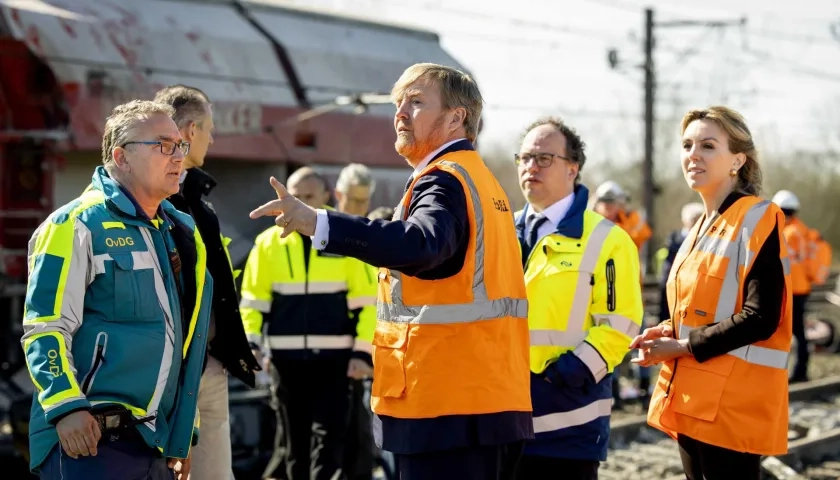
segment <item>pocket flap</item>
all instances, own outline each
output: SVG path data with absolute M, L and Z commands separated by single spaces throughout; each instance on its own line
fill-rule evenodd
M 383 322 L 381 321 L 377 323 L 372 342 L 373 346 L 395 349 L 402 349 L 407 344 L 408 328 L 408 323 Z
M 709 422 L 715 421 L 727 379 L 724 375 L 694 368 L 688 365 L 679 365 L 673 387 L 671 406 L 674 412 L 694 418 Z
M 130 271 L 134 269 L 134 264 L 133 257 L 131 252 L 124 252 L 122 253 L 112 253 L 110 254 L 116 267 L 122 270 L 126 271 Z

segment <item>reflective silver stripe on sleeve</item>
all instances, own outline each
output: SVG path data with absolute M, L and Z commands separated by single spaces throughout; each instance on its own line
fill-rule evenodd
M 367 306 L 371 306 L 376 304 L 376 297 L 372 296 L 360 296 L 362 297 L 347 298 L 348 309 L 352 310 L 363 307 Z
M 171 369 L 174 350 L 175 335 L 174 330 L 174 320 L 158 257 L 152 252 L 156 252 L 155 246 L 148 228 L 142 226 L 140 230 L 147 247 L 147 254 L 151 259 L 155 269 L 154 281 L 155 289 L 158 300 L 165 317 L 165 326 L 164 347 L 155 389 L 146 410 L 151 415 L 157 413 L 162 397 L 167 385 L 168 376 Z M 156 428 L 156 418 L 144 423 L 153 433 Z
M 270 313 L 271 307 L 271 301 L 255 299 L 251 298 L 247 298 L 243 296 L 240 302 L 240 308 L 251 308 L 255 310 L 259 311 L 263 313 Z
M 590 344 L 584 341 L 573 350 L 573 353 L 585 364 L 592 374 L 595 382 L 596 383 L 600 382 L 608 373 L 608 365 L 596 348 Z
M 464 304 L 409 306 L 404 304 L 402 293 L 402 273 L 392 270 L 390 274 L 391 303 L 377 302 L 377 319 L 385 322 L 423 324 L 440 324 L 463 323 L 511 316 L 521 318 L 527 318 L 528 299 L 504 298 L 489 300 L 484 281 L 484 265 L 485 247 L 483 239 L 484 221 L 483 209 L 476 185 L 463 167 L 453 162 L 441 161 L 440 163 L 458 171 L 467 185 L 467 191 L 473 203 L 475 223 L 470 225 L 476 231 L 472 234 L 476 237 L 475 266 L 472 289 L 473 302 Z M 395 211 L 394 219 L 403 217 L 402 202 Z
M 306 348 L 311 349 L 349 349 L 354 347 L 355 339 L 349 335 L 272 335 L 267 337 L 269 347 L 274 350 L 297 350 Z
M 609 416 L 611 412 L 612 399 L 600 399 L 577 409 L 565 412 L 554 413 L 533 418 L 534 430 L 535 433 L 543 433 L 586 424 L 604 416 Z
M 592 286 L 591 281 L 604 244 L 614 224 L 606 219 L 601 219 L 595 226 L 587 240 L 579 267 L 580 274 L 577 279 L 572 305 L 569 312 L 568 320 L 565 330 L 554 330 L 557 333 L 548 334 L 540 333 L 531 335 L 531 346 L 573 346 L 582 342 L 586 335 L 584 328 L 590 315 L 589 310 L 591 303 Z M 570 343 L 555 343 L 558 341 L 575 339 L 579 336 L 580 340 Z M 539 332 L 548 332 L 552 330 L 543 330 Z M 543 341 L 547 343 L 534 343 Z
M 307 283 L 291 282 L 274 282 L 271 289 L 276 293 L 283 295 L 323 294 L 346 292 L 349 288 L 345 281 L 311 281 Z
M 548 329 L 532 329 L 530 332 L 530 346 L 556 346 L 565 347 L 577 345 L 585 340 L 587 332 L 583 331 L 579 332 L 572 332 Z
M 605 325 L 619 332 L 631 337 L 638 335 L 641 329 L 640 325 L 629 318 L 621 315 L 613 314 L 608 314 L 606 315 L 593 315 L 593 320 L 596 326 Z

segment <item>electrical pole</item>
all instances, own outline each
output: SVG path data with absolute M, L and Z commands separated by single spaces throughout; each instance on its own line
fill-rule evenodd
M 736 20 L 711 21 L 707 20 L 680 20 L 664 22 L 655 22 L 653 8 L 645 8 L 644 13 L 644 60 L 640 66 L 644 72 L 644 106 L 643 110 L 644 132 L 644 155 L 642 167 L 643 173 L 643 206 L 647 221 L 653 231 L 656 233 L 654 209 L 656 196 L 659 192 L 659 188 L 656 184 L 654 175 L 655 171 L 654 161 L 655 151 L 654 145 L 655 127 L 656 71 L 654 60 L 655 42 L 655 32 L 656 28 L 679 27 L 693 27 L 702 26 L 714 28 L 738 25 L 743 27 L 746 23 L 746 17 Z M 609 49 L 608 54 L 608 60 L 611 68 L 616 69 L 621 64 L 618 53 L 615 49 Z M 643 271 L 647 271 L 645 265 L 650 268 L 656 249 L 648 247 L 644 260 Z
M 645 26 L 644 47 L 645 57 L 643 65 L 644 73 L 644 148 L 643 171 L 643 204 L 646 220 L 652 230 L 655 231 L 654 199 L 656 187 L 654 181 L 654 128 L 655 122 L 654 113 L 656 80 L 655 79 L 655 68 L 653 55 L 654 47 L 654 11 L 650 7 L 644 10 Z M 646 272 L 651 265 L 655 249 L 648 245 L 646 251 L 645 266 L 642 271 Z

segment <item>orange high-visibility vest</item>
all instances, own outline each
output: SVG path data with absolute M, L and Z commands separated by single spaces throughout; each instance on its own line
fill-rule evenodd
M 406 219 L 414 185 L 420 177 L 436 170 L 448 172 L 457 178 L 464 188 L 468 207 L 470 240 L 462 270 L 454 276 L 438 280 L 425 280 L 381 268 L 377 310 L 377 324 L 373 340 L 374 376 L 371 405 L 377 414 L 407 419 L 517 411 L 531 412 L 529 354 L 530 345 L 525 282 L 519 246 L 507 195 L 475 151 L 459 151 L 446 154 L 418 173 L 395 212 L 394 220 Z
M 637 248 L 641 249 L 645 242 L 649 240 L 652 235 L 652 230 L 648 224 L 636 210 L 619 212 L 617 220 L 615 223 L 625 230 L 630 236 Z
M 795 217 L 787 218 L 787 223 L 783 228 L 783 235 L 787 244 L 791 268 L 792 291 L 794 295 L 802 295 L 809 294 L 811 290 L 812 276 L 811 278 L 812 269 L 811 250 L 810 241 L 811 235 L 810 230 L 802 221 Z
M 701 363 L 689 356 L 663 363 L 650 405 L 647 423 L 676 439 L 678 435 L 684 435 L 709 444 L 741 452 L 765 455 L 777 455 L 787 452 L 788 414 L 788 380 L 787 361 L 792 335 L 792 292 L 787 251 L 780 232 L 780 257 L 785 273 L 785 290 L 780 321 L 776 331 L 769 339 L 745 346 Z M 668 302 L 672 314 L 671 323 L 677 338 L 686 338 L 693 329 L 725 320 L 742 310 L 744 283 L 758 252 L 775 227 L 784 225 L 784 215 L 776 205 L 753 195 L 738 200 L 722 213 L 702 235 L 697 236 L 703 221 L 694 226 L 678 253 L 667 284 Z
M 809 236 L 810 244 L 810 269 L 812 285 L 824 285 L 827 280 L 830 273 L 832 254 L 832 250 L 830 245 L 822 236 L 818 230 L 812 229 Z

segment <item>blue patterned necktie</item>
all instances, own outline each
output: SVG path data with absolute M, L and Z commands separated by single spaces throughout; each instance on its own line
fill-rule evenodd
M 543 224 L 548 221 L 547 217 L 541 214 L 531 215 L 527 217 L 525 225 L 525 231 L 526 241 L 525 245 L 529 254 L 538 240 L 538 231 Z

